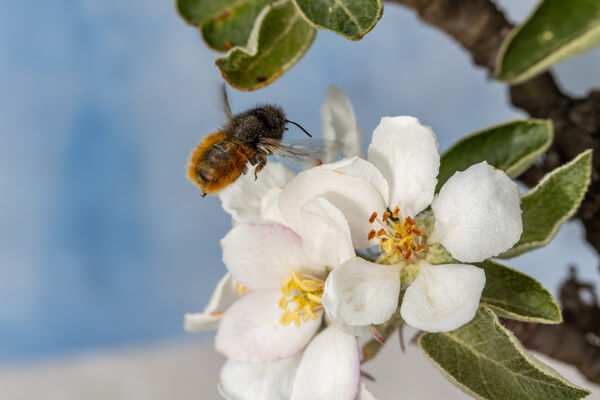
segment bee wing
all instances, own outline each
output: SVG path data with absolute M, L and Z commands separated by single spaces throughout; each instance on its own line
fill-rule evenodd
M 282 143 L 276 140 L 266 138 L 261 140 L 261 146 L 269 153 L 288 161 L 309 167 L 322 164 L 332 153 L 334 156 L 341 147 L 341 143 L 330 140 L 317 139 L 313 138 L 309 139 L 301 139 Z

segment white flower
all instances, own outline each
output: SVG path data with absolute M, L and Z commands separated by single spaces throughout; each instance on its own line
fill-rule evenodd
M 221 374 L 220 390 L 229 399 L 354 399 L 358 392 L 360 377 L 360 357 L 356 338 L 331 324 L 319 333 L 323 318 L 321 298 L 328 269 L 334 268 L 354 256 L 348 225 L 340 211 L 323 198 L 313 198 L 300 209 L 303 223 L 298 227 L 298 233 L 280 224 L 237 224 L 222 241 L 224 262 L 233 278 L 248 289 L 248 293 L 237 300 L 227 309 L 220 323 L 215 342 L 217 350 L 228 358 Z
M 368 153 L 368 161 L 356 157 L 321 166 L 302 172 L 289 182 L 280 195 L 279 202 L 282 214 L 292 228 L 301 223 L 300 207 L 314 197 L 323 197 L 341 210 L 350 225 L 354 247 L 364 249 L 377 244 L 392 260 L 395 253 L 396 265 L 380 265 L 359 259 L 351 259 L 332 272 L 327 279 L 323 303 L 329 315 L 341 323 L 357 326 L 383 323 L 395 312 L 400 291 L 400 274 L 403 268 L 412 268 L 419 273 L 405 293 L 400 311 L 403 318 L 411 326 L 428 331 L 445 331 L 455 329 L 471 320 L 475 314 L 485 282 L 484 270 L 467 264 L 452 264 L 432 266 L 423 260 L 423 255 L 433 243 L 441 243 L 454 258 L 462 262 L 477 262 L 494 256 L 512 247 L 519 239 L 522 229 L 519 193 L 515 183 L 502 172 L 482 162 L 452 176 L 434 199 L 440 159 L 437 142 L 432 130 L 411 117 L 384 117 L 374 132 Z M 436 218 L 433 233 L 427 237 L 413 219 L 430 205 Z

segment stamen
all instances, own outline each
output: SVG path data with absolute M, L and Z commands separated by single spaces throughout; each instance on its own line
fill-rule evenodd
M 376 221 L 382 226 L 379 230 L 371 229 L 367 236 L 368 240 L 378 238 L 379 242 L 379 252 L 384 251 L 388 253 L 394 252 L 401 256 L 404 261 L 409 262 L 413 256 L 418 256 L 419 253 L 425 249 L 425 244 L 423 241 L 424 232 L 416 227 L 416 221 L 410 217 L 401 219 L 399 207 L 395 207 L 393 213 L 387 211 L 382 214 L 382 219 L 377 219 L 377 213 L 374 211 L 369 220 L 371 224 Z
M 281 287 L 283 296 L 279 301 L 279 307 L 284 310 L 280 318 L 280 323 L 285 326 L 293 322 L 296 326 L 300 326 L 301 322 L 306 322 L 311 319 L 318 319 L 316 312 L 322 310 L 321 299 L 324 287 L 324 282 L 316 278 L 293 271 L 290 278 L 289 276 Z
M 373 212 L 370 218 L 369 217 L 369 222 L 372 224 L 375 220 L 377 217 L 377 212 Z

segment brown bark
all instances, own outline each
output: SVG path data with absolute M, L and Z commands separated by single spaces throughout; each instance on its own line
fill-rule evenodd
M 511 103 L 536 118 L 544 118 L 553 120 L 555 135 L 554 142 L 542 161 L 525 172 L 519 179 L 528 186 L 533 186 L 547 173 L 587 149 L 594 149 L 592 184 L 577 215 L 583 223 L 588 241 L 600 254 L 600 157 L 598 151 L 600 147 L 600 91 L 593 91 L 585 98 L 571 98 L 560 89 L 549 71 L 521 84 L 510 86 L 509 90 Z M 560 298 L 565 322 L 559 325 L 545 325 L 508 320 L 504 321 L 526 347 L 575 366 L 591 381 L 600 383 L 600 309 L 594 295 L 590 304 L 582 298 L 582 292 L 594 293 L 590 285 L 578 281 L 573 269 L 570 276 L 562 285 Z M 498 51 L 503 41 L 513 26 L 491 0 L 387 0 L 414 9 L 423 21 L 448 34 L 470 53 L 475 64 L 493 72 Z

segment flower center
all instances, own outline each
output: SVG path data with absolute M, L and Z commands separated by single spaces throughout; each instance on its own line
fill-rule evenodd
M 379 243 L 379 251 L 385 250 L 387 255 L 394 253 L 400 255 L 407 263 L 414 254 L 416 256 L 425 249 L 425 245 L 423 236 L 423 232 L 415 227 L 416 223 L 412 218 L 406 217 L 403 221 L 399 214 L 399 209 L 397 206 L 392 214 L 387 211 L 383 213 L 381 219 L 377 218 L 377 212 L 373 212 L 369 220 L 370 224 L 378 223 L 381 229 L 377 230 L 373 229 L 368 233 L 368 241 L 378 237 Z
M 292 270 L 292 275 L 285 280 L 281 287 L 283 295 L 279 302 L 279 307 L 284 310 L 280 318 L 280 323 L 285 326 L 293 322 L 296 326 L 300 326 L 301 321 L 306 323 L 310 318 L 315 320 L 319 317 L 314 313 L 322 310 L 321 299 L 323 292 L 324 282 L 318 279 L 304 275 Z

